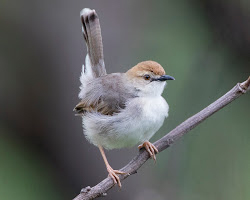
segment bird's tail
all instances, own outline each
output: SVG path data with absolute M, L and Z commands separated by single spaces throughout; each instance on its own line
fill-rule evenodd
M 103 46 L 101 32 L 101 30 L 98 16 L 95 11 L 88 8 L 84 8 L 80 13 L 80 15 L 82 23 L 82 28 L 83 34 L 87 47 L 87 51 L 88 51 L 85 62 L 85 67 L 83 73 L 91 74 L 93 78 L 95 78 L 106 74 L 105 64 L 104 63 Z
M 100 24 L 98 17 L 95 11 L 88 8 L 84 8 L 80 13 L 80 19 L 81 17 L 83 35 L 86 43 L 87 49 L 87 54 L 85 60 L 85 66 L 83 65 L 82 67 L 82 71 L 80 79 L 81 83 L 80 89 L 79 98 L 83 98 L 83 97 L 85 93 L 85 88 L 88 81 L 94 78 L 100 77 L 101 76 L 106 75 L 106 71 L 104 62 L 103 47 Z

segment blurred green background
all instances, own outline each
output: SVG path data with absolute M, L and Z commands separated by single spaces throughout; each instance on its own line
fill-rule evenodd
M 67 1 L 63 0 L 47 1 L 30 0 L 14 1 L 0 0 L 0 157 L 0 200 L 22 200 L 41 199 L 54 200 L 71 199 L 77 195 L 82 187 L 93 186 L 107 176 L 105 166 L 98 149 L 86 141 L 82 132 L 81 119 L 74 116 L 72 109 L 78 103 L 79 81 L 81 66 L 85 59 L 86 49 L 82 36 L 79 14 L 82 8 L 89 7 L 97 11 L 101 23 L 107 72 L 124 72 L 139 62 L 145 60 L 155 60 L 163 66 L 167 73 L 175 77 L 176 81 L 170 82 L 163 94 L 170 106 L 169 117 L 161 129 L 151 141 L 158 139 L 187 118 L 199 111 L 228 91 L 238 82 L 244 81 L 250 74 L 250 0 L 233 0 L 191 0 L 127 1 L 108 0 L 104 1 Z M 122 189 L 114 188 L 108 193 L 107 199 L 162 200 L 221 200 L 250 199 L 250 125 L 249 121 L 250 105 L 250 95 L 246 94 L 214 115 L 182 138 L 170 148 L 158 155 L 156 165 L 150 160 L 134 175 L 124 181 Z M 112 168 L 122 168 L 137 152 L 137 147 L 131 149 L 113 150 L 106 153 Z

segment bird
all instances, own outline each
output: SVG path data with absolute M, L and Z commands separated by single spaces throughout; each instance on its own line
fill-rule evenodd
M 159 63 L 150 60 L 140 62 L 124 73 L 115 73 L 107 74 L 104 61 L 103 46 L 99 18 L 95 10 L 84 8 L 80 13 L 83 35 L 87 48 L 87 54 L 85 60 L 85 65 L 82 65 L 82 72 L 80 78 L 81 85 L 79 94 L 80 102 L 75 106 L 74 110 L 76 114 L 82 117 L 82 125 L 86 139 L 92 144 L 98 147 L 102 156 L 108 172 L 108 176 L 112 178 L 114 183 L 121 187 L 121 182 L 118 174 L 127 174 L 119 170 L 114 170 L 109 163 L 105 154 L 104 149 L 108 150 L 132 147 L 139 144 L 138 149 L 145 148 L 151 158 L 156 160 L 157 149 L 149 140 L 161 127 L 168 116 L 169 107 L 167 101 L 161 96 L 166 85 L 166 80 L 176 80 L 171 76 L 166 74 L 164 69 Z

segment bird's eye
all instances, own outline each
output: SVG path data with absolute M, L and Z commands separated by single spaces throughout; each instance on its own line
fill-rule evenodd
M 150 80 L 151 76 L 150 78 L 150 75 L 147 74 L 143 76 L 145 80 Z

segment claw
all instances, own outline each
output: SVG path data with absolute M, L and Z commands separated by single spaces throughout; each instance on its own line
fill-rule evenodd
M 116 174 L 125 174 L 127 173 L 117 170 L 113 170 L 111 166 L 108 166 L 107 169 L 108 172 L 110 177 L 112 178 L 114 183 L 117 184 L 118 184 L 118 185 L 121 189 L 121 184 L 119 176 Z
M 118 175 L 119 174 L 125 174 L 127 173 L 118 170 L 114 170 L 109 164 L 108 162 L 102 146 L 99 146 L 99 149 L 101 153 L 103 158 L 108 172 L 110 177 L 112 178 L 114 183 L 117 184 L 118 184 L 118 185 L 121 189 L 121 184 L 120 179 Z
M 151 143 L 149 141 L 145 141 L 145 142 L 137 147 L 140 149 L 144 147 L 149 154 L 152 159 L 156 162 L 156 156 L 155 154 L 159 152 L 157 148 Z

